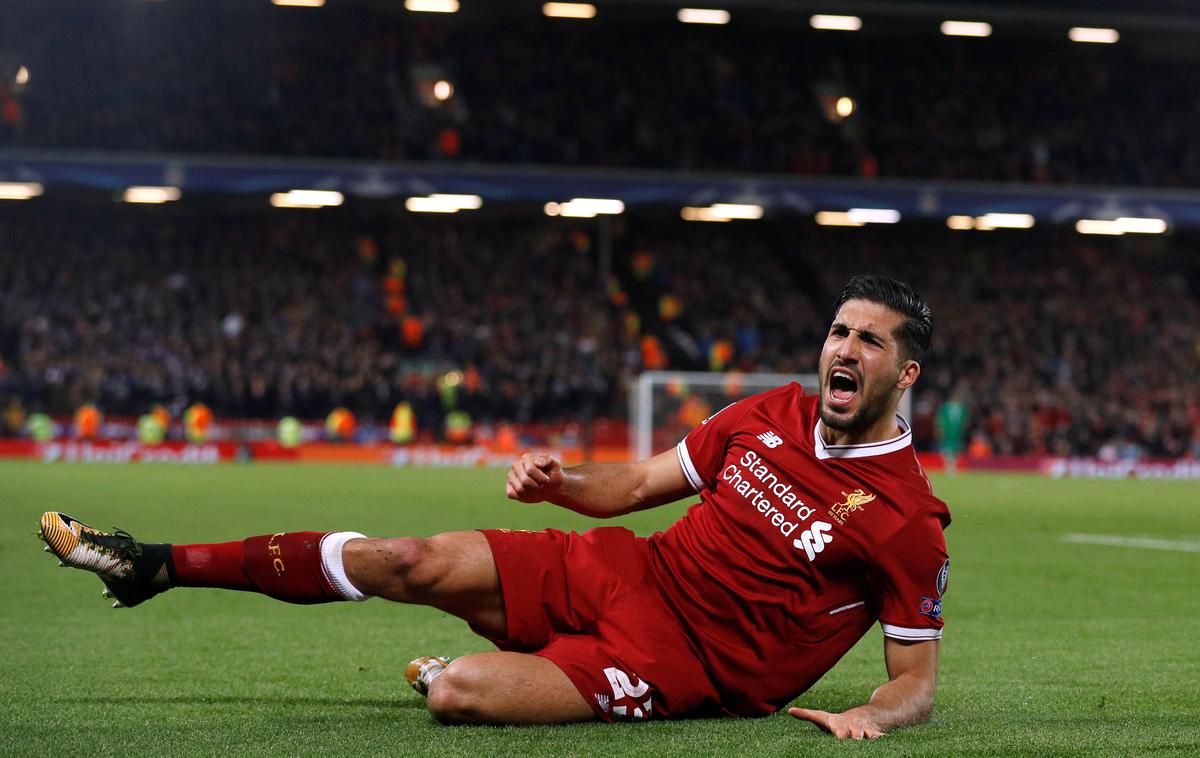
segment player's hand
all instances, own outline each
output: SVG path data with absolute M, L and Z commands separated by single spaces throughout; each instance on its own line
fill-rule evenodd
M 547 454 L 527 454 L 512 463 L 506 485 L 506 494 L 508 498 L 527 503 L 543 502 L 562 485 L 563 477 L 561 460 Z
M 844 713 L 831 713 L 824 711 L 793 707 L 789 709 L 788 713 L 795 718 L 811 722 L 839 739 L 874 739 L 883 735 L 884 731 L 872 720 L 864 714 L 857 714 L 852 711 Z

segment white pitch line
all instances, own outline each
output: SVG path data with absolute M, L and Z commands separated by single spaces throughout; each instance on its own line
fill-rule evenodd
M 1062 536 L 1064 542 L 1138 548 L 1196 553 L 1200 553 L 1200 542 L 1176 541 L 1147 538 L 1124 537 L 1116 535 L 1104 535 L 1069 533 Z

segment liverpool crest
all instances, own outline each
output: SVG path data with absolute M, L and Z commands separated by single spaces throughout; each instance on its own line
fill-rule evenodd
M 844 501 L 831 506 L 828 510 L 829 515 L 840 525 L 844 525 L 847 517 L 852 513 L 862 509 L 864 505 L 875 500 L 877 495 L 867 493 L 861 488 L 849 493 L 844 491 L 840 493 L 845 497 Z

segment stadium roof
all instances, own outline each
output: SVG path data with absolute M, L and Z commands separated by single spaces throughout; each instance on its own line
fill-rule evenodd
M 772 213 L 801 214 L 852 209 L 871 209 L 904 218 L 942 219 L 949 216 L 1028 215 L 1039 222 L 1065 224 L 1082 219 L 1112 220 L 1122 218 L 1161 220 L 1168 228 L 1200 228 L 1200 192 L 1095 186 L 1060 186 L 919 180 L 895 180 L 562 168 L 229 157 L 0 151 L 0 186 L 35 186 L 30 198 L 61 190 L 101 190 L 117 196 L 130 187 L 177 190 L 171 200 L 187 194 L 260 197 L 265 204 L 268 194 L 307 188 L 347 196 L 364 200 L 448 194 L 453 197 L 477 196 L 486 202 L 530 206 L 563 203 L 574 198 L 611 198 L 623 207 L 672 208 L 718 204 L 748 204 Z
M 1040 27 L 1077 26 L 1118 28 L 1123 32 L 1150 31 L 1171 34 L 1183 33 L 1190 35 L 1200 31 L 1200 0 L 1144 0 L 1136 4 L 1125 0 L 978 0 L 971 2 L 956 2 L 952 0 L 707 0 L 699 7 L 728 9 L 737 23 L 762 23 L 790 25 L 789 17 L 794 17 L 796 26 L 807 26 L 811 14 L 856 14 L 867 20 L 863 32 L 896 31 L 923 29 L 930 19 L 968 18 L 1028 30 Z M 679 0 L 588 0 L 598 9 L 600 19 L 634 15 L 672 17 L 683 3 Z M 461 0 L 459 16 L 521 15 L 539 12 L 543 0 Z M 394 0 L 359 0 L 365 5 L 380 13 L 405 13 L 403 4 Z M 884 28 L 870 23 L 870 18 L 888 18 L 891 22 Z
M 831 13 L 902 17 L 940 17 L 969 14 L 992 19 L 1021 20 L 1031 22 L 1061 22 L 1078 23 L 1103 20 L 1120 20 L 1127 27 L 1163 27 L 1168 24 L 1200 25 L 1200 0 L 1143 0 L 1135 4 L 1125 0 L 980 0 L 961 2 L 950 0 L 785 0 L 714 0 L 701 5 L 736 10 L 764 10 L 793 12 L 799 15 L 814 13 Z M 667 6 L 673 10 L 680 6 L 679 0 L 591 0 L 599 9 Z M 506 0 L 463 0 L 464 11 L 471 6 L 518 11 L 524 4 Z M 395 8 L 397 4 L 388 0 L 370 0 L 375 6 Z M 541 3 L 531 0 L 529 4 L 536 8 Z

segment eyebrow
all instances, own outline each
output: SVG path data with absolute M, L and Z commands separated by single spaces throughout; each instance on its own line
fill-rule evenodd
M 839 321 L 834 321 L 831 326 L 831 330 L 839 328 L 848 331 L 857 331 L 863 339 L 872 340 L 881 344 L 887 344 L 889 340 L 884 336 L 876 333 L 870 330 L 855 329 Z

